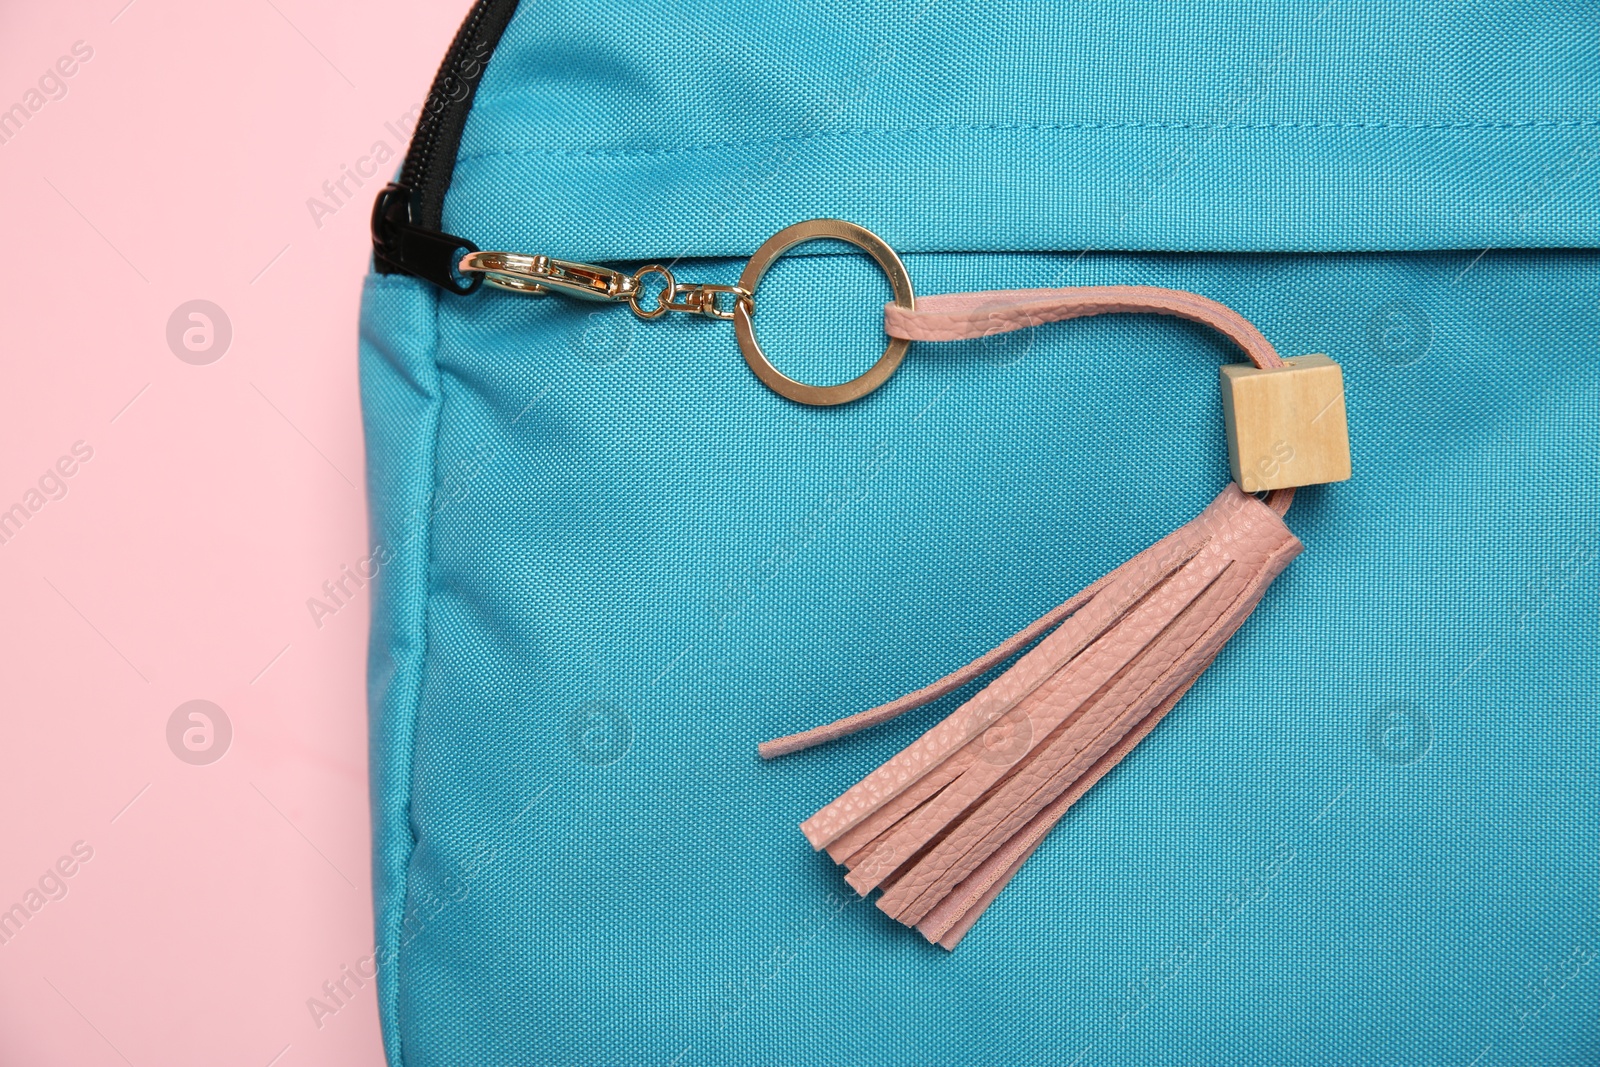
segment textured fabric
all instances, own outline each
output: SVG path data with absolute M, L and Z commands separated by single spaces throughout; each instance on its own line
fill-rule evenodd
M 531 4 L 510 25 L 479 92 L 446 211 L 447 229 L 493 248 L 581 247 L 588 256 L 748 255 L 766 236 L 794 221 L 831 214 L 887 236 L 898 251 L 1113 249 L 1276 251 L 1555 247 L 1600 240 L 1599 21 L 1591 4 L 1199 0 L 1167 4 L 986 0 L 964 3 L 793 4 L 722 0 L 641 7 L 615 0 L 575 5 Z
M 446 206 L 445 227 L 485 246 L 587 259 L 743 255 L 782 224 L 827 214 L 868 224 L 900 250 L 920 292 L 1133 283 L 1193 290 L 1240 310 L 1287 356 L 1326 351 L 1344 366 L 1355 479 L 1299 491 L 1286 522 L 1307 547 L 1196 686 L 1137 750 L 1078 802 L 952 955 L 848 894 L 796 825 L 969 697 L 975 687 L 835 745 L 763 763 L 755 743 L 894 698 L 956 668 L 1194 516 L 1228 481 L 1215 367 L 1239 353 L 1204 327 L 1157 316 L 1102 316 L 948 345 L 916 345 L 885 389 L 841 409 L 803 409 L 761 388 L 739 357 L 728 324 L 492 292 L 457 300 L 407 278 L 368 279 L 361 352 L 375 541 L 387 544 L 371 652 L 380 1005 L 391 1062 L 416 1067 L 528 1065 L 1427 1063 L 1551 1067 L 1600 1061 L 1600 795 L 1595 682 L 1600 266 L 1596 235 L 1596 27 L 1591 12 L 1427 5 L 937 6 L 908 7 L 523 5 L 488 71 Z M 879 354 L 887 285 L 862 256 L 797 254 L 776 264 L 759 294 L 762 344 L 784 372 L 819 383 L 852 377 Z M 731 283 L 742 258 L 674 261 L 680 278 Z

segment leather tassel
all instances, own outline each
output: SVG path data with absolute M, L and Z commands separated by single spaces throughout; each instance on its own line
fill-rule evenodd
M 1144 737 L 1197 679 L 1258 603 L 1266 588 L 1303 547 L 1282 521 L 1293 490 L 1279 490 L 1264 503 L 1230 484 L 1196 519 L 1127 562 L 976 661 L 906 697 L 834 723 L 761 745 L 764 758 L 795 751 L 883 722 L 953 691 L 1033 645 L 972 698 L 871 774 L 800 825 L 809 842 L 848 869 L 847 882 L 863 895 L 879 889 L 878 908 L 948 950 L 955 946 L 1068 809 Z

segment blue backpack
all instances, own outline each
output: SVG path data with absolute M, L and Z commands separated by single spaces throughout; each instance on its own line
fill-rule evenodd
M 478 0 L 445 59 L 398 180 L 379 197 L 362 310 L 360 361 L 377 588 L 369 670 L 377 957 L 383 1036 L 394 1067 L 804 1065 L 1592 1064 L 1600 1060 L 1600 796 L 1595 683 L 1600 429 L 1600 21 L 1582 5 L 1192 3 L 1088 5 L 541 4 Z M 1300 490 L 1287 524 L 1306 547 L 1212 667 L 1150 737 L 1076 803 L 958 947 L 947 953 L 854 894 L 796 826 L 955 708 L 973 689 L 831 746 L 764 763 L 755 744 L 879 704 L 949 673 L 1190 519 L 1230 481 L 1215 367 L 1238 358 L 1225 339 L 1189 322 L 1119 314 L 910 349 L 893 377 L 854 403 L 816 407 L 780 397 L 745 366 L 729 322 L 564 299 L 656 266 L 703 286 L 657 290 L 670 303 L 734 299 L 746 257 L 784 226 L 822 216 L 864 225 L 896 251 L 921 292 L 1142 284 L 1199 292 L 1243 313 L 1288 354 L 1327 353 L 1343 366 L 1354 479 Z M 780 260 L 763 281 L 756 318 L 774 365 L 804 383 L 851 380 L 878 360 L 891 288 L 873 261 L 848 245 L 809 243 Z M 558 296 L 507 291 L 535 276 Z

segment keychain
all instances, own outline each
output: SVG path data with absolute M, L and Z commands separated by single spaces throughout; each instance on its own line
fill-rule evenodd
M 1230 308 L 1197 294 L 1153 287 L 1111 286 L 948 294 L 917 300 L 904 265 L 883 239 L 852 223 L 821 218 L 787 227 L 760 245 L 734 286 L 679 284 L 667 268 L 652 263 L 629 275 L 608 268 L 502 252 L 471 252 L 459 261 L 460 272 L 514 292 L 625 302 L 644 319 L 679 311 L 732 321 L 742 355 L 758 379 L 778 394 L 803 405 L 832 406 L 860 399 L 885 384 L 898 368 L 912 342 L 961 341 L 1101 313 L 1140 312 L 1170 315 L 1205 324 L 1231 338 L 1251 362 L 1221 367 L 1222 401 L 1233 481 L 1199 516 L 963 668 L 888 704 L 758 746 L 765 759 L 795 752 L 879 724 L 949 694 L 1017 656 L 1013 664 L 920 738 L 800 825 L 809 842 L 848 869 L 847 883 L 863 895 L 879 889 L 878 908 L 951 950 L 1071 806 L 1145 736 L 1195 682 L 1260 601 L 1266 589 L 1304 547 L 1282 522 L 1298 486 L 1347 480 L 1351 474 L 1342 372 L 1325 354 L 1283 359 L 1257 328 Z M 769 363 L 755 335 L 756 291 L 771 263 L 797 243 L 824 238 L 846 241 L 866 251 L 886 273 L 895 298 L 885 309 L 886 351 L 864 374 L 840 385 L 818 386 L 794 381 Z M 655 306 L 644 308 L 645 280 L 654 275 L 664 283 Z

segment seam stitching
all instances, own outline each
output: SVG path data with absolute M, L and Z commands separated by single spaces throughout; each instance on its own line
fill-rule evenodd
M 1238 123 L 1087 122 L 1046 124 L 960 124 L 901 127 L 861 128 L 746 140 L 728 140 L 687 145 L 631 149 L 517 149 L 459 154 L 457 164 L 500 157 L 586 158 L 616 158 L 669 156 L 696 152 L 805 143 L 814 140 L 839 140 L 919 133 L 1097 131 L 1103 130 L 1200 131 L 1356 130 L 1431 131 L 1503 131 L 1529 129 L 1575 129 L 1600 127 L 1600 118 L 1489 122 L 1464 121 L 1431 123 L 1361 122 Z
M 404 947 L 401 938 L 409 905 L 412 873 L 411 862 L 417 842 L 412 815 L 417 739 L 417 725 L 426 677 L 429 646 L 429 619 L 434 570 L 433 549 L 433 513 L 430 494 L 425 500 L 426 529 L 423 533 L 423 582 L 417 678 L 409 700 L 410 736 L 407 750 L 403 813 L 407 843 L 403 860 L 397 921 L 388 923 L 387 937 L 394 946 L 394 963 L 389 984 L 392 998 L 394 1047 L 401 1067 L 406 1063 L 400 1015 L 401 954 Z M 440 316 L 441 294 L 430 291 L 433 307 L 433 331 L 430 359 L 434 366 L 437 397 L 434 415 L 435 424 L 429 444 L 427 466 L 429 495 L 437 482 L 437 464 L 444 398 L 441 376 L 437 375 L 438 353 L 441 333 Z

